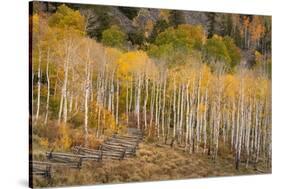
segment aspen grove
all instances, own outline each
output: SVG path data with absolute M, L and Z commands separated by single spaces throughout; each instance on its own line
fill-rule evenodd
M 256 61 L 260 63 L 249 69 L 242 57 L 234 65 L 233 53 L 226 56 L 223 53 L 230 49 L 235 49 L 231 52 L 240 52 L 231 39 L 215 34 L 209 38 L 200 26 L 194 26 L 187 24 L 181 24 L 174 28 L 168 28 L 156 36 L 155 43 L 145 48 L 133 48 L 108 45 L 113 40 L 100 42 L 88 36 L 86 31 L 88 20 L 87 14 L 82 14 L 62 4 L 54 14 L 35 14 L 31 16 L 32 26 L 32 73 L 31 73 L 33 141 L 47 148 L 57 147 L 66 150 L 77 144 L 87 147 L 92 145 L 94 139 L 99 139 L 117 132 L 122 132 L 129 127 L 134 127 L 142 130 L 147 141 L 170 145 L 171 148 L 182 147 L 187 155 L 200 154 L 211 157 L 216 162 L 218 155 L 231 154 L 234 165 L 238 170 L 242 165 L 247 167 L 262 162 L 271 168 L 271 137 L 272 133 L 271 116 L 271 78 L 268 70 L 269 58 L 264 54 L 256 52 Z M 261 35 L 255 35 L 251 44 L 250 30 L 243 33 L 245 45 L 257 44 L 262 45 Z M 178 38 L 173 38 L 172 43 L 168 42 L 167 35 L 181 36 L 180 44 L 173 44 Z M 52 125 L 56 125 L 57 131 L 52 139 L 50 132 Z M 217 48 L 222 43 L 228 47 Z M 120 30 L 116 27 L 109 30 Z M 112 33 L 104 33 L 104 37 Z

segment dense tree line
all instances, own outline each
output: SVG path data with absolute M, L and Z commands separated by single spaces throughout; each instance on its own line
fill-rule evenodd
M 219 153 L 232 153 L 238 170 L 240 161 L 246 162 L 246 166 L 262 161 L 271 167 L 271 79 L 266 68 L 270 62 L 267 57 L 260 53 L 256 53 L 256 66 L 250 69 L 244 66 L 241 60 L 240 50 L 235 44 L 232 38 L 215 35 L 208 39 L 201 26 L 194 26 L 180 23 L 174 28 L 169 27 L 156 35 L 154 43 L 148 47 L 147 51 L 139 50 L 125 50 L 126 37 L 116 25 L 102 32 L 102 44 L 86 36 L 86 17 L 62 4 L 55 13 L 51 15 L 37 13 L 32 16 L 33 35 L 32 48 L 32 85 L 33 89 L 32 98 L 32 119 L 34 128 L 40 126 L 47 127 L 55 121 L 58 126 L 64 128 L 77 128 L 83 132 L 83 145 L 87 146 L 91 137 L 100 138 L 108 132 L 119 132 L 129 126 L 137 127 L 145 132 L 148 140 L 161 142 L 175 146 L 183 146 L 187 153 L 200 153 L 209 155 L 215 160 Z M 253 38 L 245 40 L 245 46 L 262 45 L 256 37 L 255 45 Z
M 228 14 L 205 12 L 195 12 L 176 10 L 154 9 L 150 9 L 127 7 L 115 7 L 78 4 L 67 4 L 71 8 L 80 11 L 85 18 L 87 35 L 94 38 L 98 41 L 102 41 L 102 32 L 107 29 L 109 29 L 112 25 L 116 25 L 129 36 L 129 41 L 140 48 L 144 49 L 147 43 L 153 43 L 157 35 L 159 34 L 169 27 L 177 28 L 180 25 L 195 22 L 188 19 L 194 19 L 196 23 L 202 25 L 206 34 L 207 38 L 211 38 L 215 35 L 219 35 L 223 37 L 229 36 L 233 39 L 235 44 L 240 48 L 254 54 L 256 50 L 264 54 L 270 55 L 271 51 L 271 17 L 267 16 L 261 16 L 241 14 Z M 34 12 L 44 12 L 48 14 L 54 13 L 60 5 L 60 3 L 42 2 L 36 2 L 34 5 Z M 114 16 L 113 15 L 117 13 L 121 13 Z

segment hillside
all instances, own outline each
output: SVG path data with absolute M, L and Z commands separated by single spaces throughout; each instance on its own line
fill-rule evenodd
M 229 176 L 242 175 L 271 173 L 271 170 L 258 164 L 259 169 L 252 167 L 236 170 L 231 157 L 223 156 L 219 156 L 217 160 L 215 161 L 207 157 L 203 157 L 199 154 L 190 154 L 179 149 L 173 149 L 167 146 L 148 143 L 141 144 L 136 157 L 124 159 L 120 161 L 108 160 L 101 163 L 92 163 L 84 164 L 81 170 L 66 168 L 62 169 L 58 167 L 53 174 L 53 181 L 49 184 L 46 180 L 38 179 L 34 182 L 36 186 L 45 186 L 43 187 L 89 184 L 118 183 L 148 181 L 171 180 L 177 179 L 200 178 L 223 176 Z
M 30 94 L 30 135 L 32 140 L 30 146 L 30 163 L 31 185 L 47 186 L 85 184 L 172 179 L 263 173 L 270 173 L 272 165 L 272 127 L 271 32 L 271 17 L 254 15 L 226 14 L 141 8 L 35 2 L 31 4 L 30 23 Z M 37 180 L 37 176 L 43 178 L 43 183 Z M 64 168 L 57 168 L 58 164 Z
M 229 36 L 233 38 L 237 46 L 243 51 L 242 56 L 247 66 L 253 66 L 255 63 L 255 52 L 256 50 L 269 57 L 271 53 L 271 21 L 270 17 L 264 16 L 260 16 L 260 21 L 256 21 L 254 15 L 245 15 L 221 13 L 202 12 L 190 11 L 183 11 L 147 8 L 136 8 L 112 6 L 101 6 L 77 4 L 67 4 L 73 8 L 79 10 L 81 14 L 85 16 L 86 20 L 86 29 L 89 36 L 100 41 L 102 36 L 102 31 L 109 28 L 112 25 L 117 25 L 127 34 L 130 48 L 145 48 L 147 44 L 155 40 L 153 30 L 155 29 L 158 33 L 164 31 L 164 29 L 170 26 L 176 26 L 180 24 L 187 24 L 203 26 L 205 32 L 208 37 L 212 37 L 214 34 L 222 36 Z M 37 4 L 35 11 L 41 11 L 47 13 L 54 13 L 60 4 L 48 2 L 44 3 L 42 2 Z M 251 45 L 250 42 L 251 38 L 260 38 L 263 34 L 263 38 L 260 43 L 255 42 Z M 248 26 L 251 22 L 254 26 L 247 31 L 246 32 Z M 130 46 L 130 44 L 138 45 L 135 47 Z M 163 21 L 167 22 L 163 26 Z M 259 27 L 256 31 L 254 27 Z M 256 33 L 252 32 L 259 32 L 262 34 Z

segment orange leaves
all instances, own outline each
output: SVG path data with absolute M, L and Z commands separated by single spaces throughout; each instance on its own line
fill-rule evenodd
M 254 16 L 249 29 L 250 29 L 251 35 L 251 39 L 254 43 L 255 42 L 258 40 L 264 35 L 265 31 L 265 27 L 263 22 L 262 21 L 261 17 Z
M 249 27 L 250 21 L 249 17 L 245 16 L 243 16 L 243 23 L 244 27 Z
M 241 37 L 243 35 L 245 35 L 245 33 L 248 29 L 250 22 L 250 21 L 249 17 L 245 16 L 243 16 L 242 25 L 240 32 Z

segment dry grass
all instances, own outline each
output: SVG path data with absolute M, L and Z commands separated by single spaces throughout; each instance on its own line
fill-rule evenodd
M 55 186 L 78 185 L 92 184 L 111 183 L 136 182 L 143 181 L 153 181 L 173 179 L 181 179 L 194 178 L 218 176 L 245 175 L 243 174 L 257 174 L 253 167 L 246 168 L 242 163 L 241 168 L 238 172 L 234 166 L 232 159 L 219 157 L 215 162 L 205 155 L 199 154 L 190 154 L 179 150 L 175 150 L 168 147 L 157 147 L 151 144 L 140 144 L 140 148 L 137 153 L 137 157 L 119 161 L 107 160 L 100 163 L 94 162 L 89 162 L 83 165 L 82 170 L 77 170 L 69 168 L 55 168 L 52 179 L 49 183 L 41 179 L 34 179 L 34 186 Z M 269 174 L 272 171 L 268 170 Z

